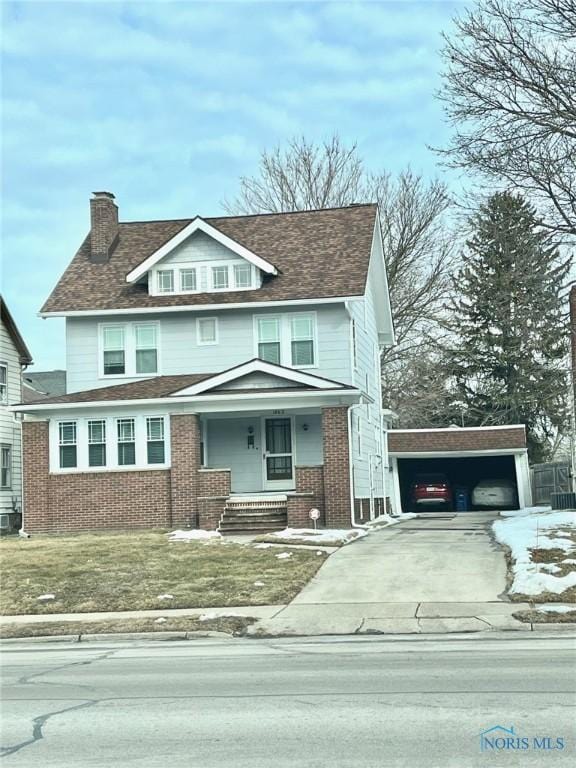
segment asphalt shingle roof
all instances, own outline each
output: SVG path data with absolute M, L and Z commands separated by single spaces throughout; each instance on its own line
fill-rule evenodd
M 83 311 L 182 306 L 323 298 L 363 295 L 365 288 L 377 208 L 374 203 L 335 209 L 289 213 L 204 219 L 211 225 L 274 265 L 281 274 L 265 277 L 261 288 L 253 291 L 229 292 L 166 296 L 149 296 L 145 283 L 126 284 L 126 275 L 190 223 L 193 219 L 119 223 L 119 241 L 107 263 L 95 264 L 89 261 L 90 237 L 86 238 L 43 307 L 41 312 Z

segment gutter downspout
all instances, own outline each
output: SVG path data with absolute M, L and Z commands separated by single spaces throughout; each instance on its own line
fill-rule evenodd
M 364 526 L 355 522 L 354 511 L 354 504 L 355 500 L 354 491 L 354 473 L 353 452 L 352 429 L 352 413 L 354 409 L 362 405 L 362 403 L 358 403 L 350 406 L 347 413 L 348 423 L 348 436 L 349 458 L 349 476 L 350 498 L 350 506 L 351 524 L 352 528 L 359 528 L 364 529 Z

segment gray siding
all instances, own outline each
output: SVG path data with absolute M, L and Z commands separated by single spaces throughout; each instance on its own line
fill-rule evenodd
M 21 429 L 20 424 L 6 406 L 0 404 L 0 444 L 10 445 L 12 453 L 12 476 L 11 489 L 0 489 L 0 512 L 12 510 L 12 499 L 16 498 L 19 510 L 21 506 Z M 0 361 L 7 364 L 7 387 L 8 405 L 17 403 L 21 401 L 21 369 L 18 353 L 5 327 L 0 325 Z
M 362 299 L 351 303 L 351 313 L 355 322 L 356 334 L 356 368 L 354 372 L 354 384 L 373 398 L 374 403 L 354 407 L 352 422 L 353 462 L 355 497 L 360 498 L 368 498 L 372 495 L 381 497 L 383 493 L 383 464 L 385 460 L 381 420 L 381 404 L 382 398 L 378 348 L 378 340 L 372 283 L 372 279 L 369 275 L 366 293 Z M 360 430 L 360 441 L 357 437 Z
M 229 261 L 234 263 L 245 264 L 245 260 L 203 232 L 196 232 L 164 258 L 158 264 L 159 268 L 169 264 L 188 262 L 187 263 L 210 261 Z
M 207 439 L 206 462 L 208 468 L 227 468 L 231 470 L 232 492 L 243 493 L 259 491 L 263 489 L 263 468 L 262 421 L 259 415 L 239 418 L 219 418 L 207 419 Z M 296 415 L 294 422 L 293 447 L 295 466 L 314 466 L 323 464 L 323 448 L 321 418 L 320 414 Z M 254 430 L 254 448 L 248 448 L 248 431 L 250 427 Z
M 281 314 L 278 310 L 229 310 L 217 312 L 187 312 L 95 318 L 66 318 L 67 382 L 68 392 L 125 383 L 136 379 L 123 377 L 98 378 L 98 327 L 100 322 L 121 323 L 130 320 L 141 322 L 160 320 L 160 374 L 210 373 L 218 372 L 247 361 L 255 357 L 254 315 Z M 303 311 L 316 311 L 318 334 L 318 366 L 307 370 L 313 374 L 351 384 L 349 320 L 343 305 L 334 304 L 307 308 Z M 196 317 L 218 317 L 218 345 L 197 345 Z M 292 308 L 292 313 L 300 308 Z

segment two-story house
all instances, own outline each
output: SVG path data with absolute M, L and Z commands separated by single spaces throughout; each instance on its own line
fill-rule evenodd
M 10 410 L 10 406 L 19 403 L 22 399 L 22 385 L 21 376 L 23 368 L 33 362 L 30 353 L 4 300 L 0 296 L 0 530 L 9 531 L 18 526 L 22 503 L 21 450 L 21 418 Z
M 382 425 L 380 350 L 393 342 L 393 328 L 376 204 L 296 213 L 176 220 L 120 222 L 113 194 L 100 191 L 91 200 L 91 230 L 42 309 L 42 317 L 66 317 L 67 394 L 18 407 L 24 413 L 25 527 L 27 532 L 140 527 L 219 527 L 222 531 L 309 525 L 309 509 L 320 509 L 324 526 L 346 527 L 384 512 L 386 459 Z

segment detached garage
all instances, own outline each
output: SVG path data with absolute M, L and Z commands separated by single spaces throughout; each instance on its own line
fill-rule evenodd
M 473 492 L 480 482 L 481 487 L 492 482 L 513 486 L 515 499 L 508 507 L 522 508 L 531 505 L 531 491 L 525 429 L 523 425 L 511 425 L 502 427 L 491 427 L 388 430 L 388 446 L 390 470 L 392 474 L 391 501 L 394 511 L 410 512 L 415 510 L 414 490 L 417 483 L 424 478 L 446 478 L 454 500 L 451 506 L 462 511 L 480 508 L 473 505 Z M 460 501 L 457 506 L 456 495 Z

